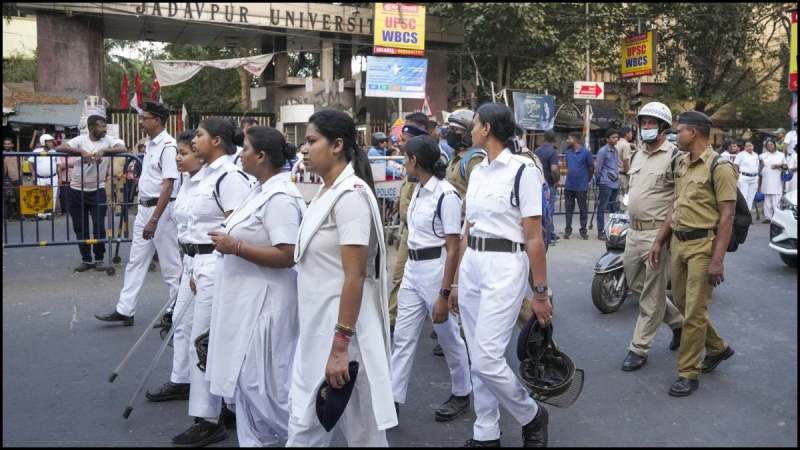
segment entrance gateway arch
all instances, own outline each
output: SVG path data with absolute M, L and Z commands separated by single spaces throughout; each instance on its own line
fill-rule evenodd
M 38 56 L 37 85 L 49 91 L 102 95 L 103 69 L 103 38 L 139 41 L 153 41 L 214 46 L 236 46 L 261 49 L 263 53 L 275 53 L 275 64 L 264 72 L 266 88 L 259 94 L 267 100 L 260 102 L 260 110 L 274 113 L 281 120 L 281 106 L 288 116 L 293 105 L 313 104 L 315 110 L 332 107 L 357 113 L 366 109 L 376 118 L 385 116 L 390 99 L 356 98 L 354 78 L 350 68 L 351 57 L 358 51 L 358 46 L 372 46 L 372 9 L 322 3 L 131 2 L 127 3 L 17 3 L 13 5 L 22 12 L 36 15 Z M 426 91 L 434 116 L 441 120 L 440 111 L 447 110 L 447 52 L 457 50 L 463 42 L 463 28 L 429 15 L 426 19 L 425 58 L 429 59 Z M 321 77 L 313 79 L 312 92 L 307 92 L 304 78 L 287 77 L 288 59 L 287 50 L 320 52 Z M 422 100 L 404 100 L 404 111 L 421 110 Z M 340 66 L 335 69 L 334 51 L 339 51 Z M 345 80 L 342 93 L 334 73 Z M 371 54 L 371 50 L 362 48 L 361 54 Z

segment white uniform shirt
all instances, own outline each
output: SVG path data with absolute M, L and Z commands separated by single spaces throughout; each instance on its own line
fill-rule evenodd
M 449 234 L 459 234 L 461 229 L 461 200 L 453 186 L 445 180 L 441 180 L 434 176 L 433 175 L 423 187 L 418 183 L 412 196 L 407 215 L 407 221 L 409 225 L 408 248 L 416 250 L 426 248 L 445 246 L 445 236 Z M 440 217 L 436 215 L 436 209 L 440 198 L 442 198 Z
M 241 152 L 242 154 L 243 149 L 244 148 L 240 146 L 236 146 L 236 151 L 233 157 L 234 164 L 240 169 L 242 169 Z
M 735 163 L 735 159 L 737 158 L 738 154 L 734 155 L 730 153 L 730 152 L 726 150 L 727 151 L 723 151 L 720 156 L 726 159 L 732 163 Z
M 37 179 L 42 179 L 48 181 L 53 180 L 57 175 L 57 167 L 60 157 L 40 156 L 44 152 L 48 154 L 57 152 L 54 150 L 47 150 L 43 148 L 38 148 L 33 151 L 33 153 L 38 156 L 32 156 L 28 158 L 28 161 L 35 164 Z
M 174 202 L 173 216 L 176 224 L 178 241 L 182 243 L 188 243 L 190 238 L 189 231 L 192 218 L 192 205 L 193 201 L 196 197 L 197 188 L 199 185 L 199 181 L 202 177 L 200 169 L 193 178 L 189 173 L 180 174 L 180 183 L 175 183 L 179 190 L 175 201 Z
M 762 179 L 760 192 L 767 194 L 782 194 L 783 183 L 781 179 L 781 168 L 773 169 L 771 165 L 782 164 L 786 163 L 784 153 L 777 151 L 773 153 L 765 151 L 760 156 L 761 161 L 763 161 L 764 166 L 761 171 Z
M 466 196 L 466 220 L 470 225 L 470 235 L 475 236 L 506 239 L 519 243 L 525 243 L 520 219 L 527 217 L 542 216 L 542 190 L 543 176 L 532 161 L 524 157 L 515 157 L 507 148 L 490 164 L 487 157 L 472 170 Z M 528 167 L 523 170 L 519 190 L 519 206 L 511 206 L 511 200 L 515 177 L 519 167 L 524 164 Z
M 784 145 L 784 149 L 787 155 L 791 155 L 791 154 L 795 153 L 796 146 L 797 142 L 797 134 L 796 130 L 790 130 L 785 136 L 783 141 Z
M 759 162 L 759 158 L 757 154 L 753 153 L 749 153 L 746 151 L 742 151 L 737 154 L 737 157 L 734 163 L 739 169 L 741 176 L 748 176 L 743 174 L 746 173 L 758 175 Z
M 98 165 L 94 159 L 84 158 L 82 166 L 76 163 L 74 168 L 70 169 L 70 187 L 77 190 L 90 191 L 94 191 L 98 189 L 98 179 L 100 189 L 105 188 L 105 179 L 111 161 L 111 157 L 103 157 L 99 166 L 99 173 L 98 170 Z M 124 146 L 124 142 L 120 139 L 111 137 L 107 135 L 98 141 L 93 141 L 88 134 L 80 135 L 68 141 L 68 147 L 80 149 L 93 154 L 101 150 L 108 150 L 118 144 Z
M 786 183 L 786 191 L 787 193 L 797 189 L 797 182 L 798 178 L 797 176 L 797 172 L 792 172 L 792 179 Z M 786 158 L 789 169 L 797 168 L 797 152 L 793 152 Z
M 177 180 L 179 176 L 176 164 L 177 143 L 173 137 L 165 130 L 157 136 L 146 143 L 146 152 L 143 159 L 143 164 L 138 186 L 139 194 L 140 198 L 158 198 L 161 190 L 161 184 L 164 179 L 170 179 Z M 170 196 L 175 197 L 178 191 L 177 181 L 173 185 L 173 190 Z
M 230 155 L 223 155 L 210 164 L 206 164 L 191 180 L 199 182 L 191 201 L 191 215 L 186 236 L 186 243 L 203 244 L 211 242 L 208 232 L 221 229 L 225 220 L 224 211 L 231 211 L 237 208 L 247 196 L 251 188 L 250 180 L 241 174 L 233 163 Z M 218 197 L 215 192 L 217 181 L 226 171 L 227 174 L 220 184 Z

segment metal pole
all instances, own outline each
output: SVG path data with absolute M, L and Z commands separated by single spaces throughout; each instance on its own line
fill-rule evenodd
M 637 94 L 641 93 L 641 77 L 637 77 Z M 637 34 L 641 34 L 641 18 L 637 18 Z M 655 50 L 656 49 L 652 50 L 655 51 Z
M 167 307 L 175 300 L 169 299 L 159 311 L 155 317 L 145 329 L 144 331 L 116 368 L 112 372 L 108 382 L 113 383 L 122 369 L 125 365 L 131 356 L 143 341 L 145 337 L 154 327 L 157 320 L 161 319 L 162 316 Z
M 586 68 L 585 73 L 586 77 L 586 81 L 590 81 L 590 48 L 589 25 L 588 21 L 589 13 L 589 4 L 588 1 L 585 5 L 585 15 L 586 23 L 585 27 L 586 33 L 586 41 L 587 45 L 586 52 Z M 590 123 L 589 112 L 590 104 L 588 98 L 585 103 L 584 122 L 585 148 L 589 149 L 590 143 Z
M 491 82 L 490 83 L 491 88 L 492 102 L 495 102 L 495 93 L 494 84 L 495 83 Z

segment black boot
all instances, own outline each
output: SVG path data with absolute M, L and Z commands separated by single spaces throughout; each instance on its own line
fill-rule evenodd
M 646 356 L 642 357 L 633 352 L 629 351 L 626 357 L 623 362 L 622 367 L 622 371 L 634 371 L 640 368 L 645 364 L 647 360 Z
M 468 439 L 463 447 L 501 447 L 500 439 L 495 440 L 483 441 L 476 440 L 472 439 Z
M 444 422 L 452 420 L 468 410 L 470 402 L 470 396 L 469 394 L 465 396 L 459 396 L 451 395 L 449 399 L 440 406 L 435 412 L 435 420 L 438 422 Z
M 159 402 L 173 400 L 189 400 L 190 383 L 183 383 L 179 384 L 168 381 L 160 387 L 158 391 L 151 393 L 148 390 L 145 395 L 148 400 L 154 402 Z
M 523 447 L 531 447 L 540 448 L 547 447 L 548 437 L 547 430 L 549 419 L 549 415 L 546 409 L 539 402 L 537 413 L 533 420 L 522 428 L 522 433 Z
M 715 355 L 706 355 L 702 363 L 701 368 L 702 373 L 710 373 L 718 366 L 720 362 L 729 358 L 735 354 L 734 350 L 729 345 L 722 353 Z
M 695 390 L 699 388 L 699 380 L 693 380 L 682 377 L 679 377 L 672 385 L 669 391 L 669 395 L 676 397 L 682 397 L 691 395 Z
M 212 423 L 201 418 L 195 418 L 194 424 L 188 429 L 182 433 L 174 437 L 172 440 L 173 445 L 177 447 L 203 447 L 213 443 L 221 441 L 227 438 L 227 433 L 224 425 Z
M 134 326 L 134 316 L 125 316 L 115 311 L 111 313 L 104 315 L 99 315 L 95 314 L 95 318 L 102 321 L 113 322 L 121 321 L 123 326 Z

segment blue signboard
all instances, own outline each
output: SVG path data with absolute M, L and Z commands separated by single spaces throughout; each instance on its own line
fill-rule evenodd
M 513 92 L 513 98 L 515 118 L 516 122 L 522 127 L 527 130 L 550 130 L 554 127 L 555 111 L 555 97 L 547 95 L 540 95 L 521 92 Z
M 425 99 L 427 64 L 426 58 L 386 57 L 367 56 L 366 97 L 412 98 L 417 99 Z

